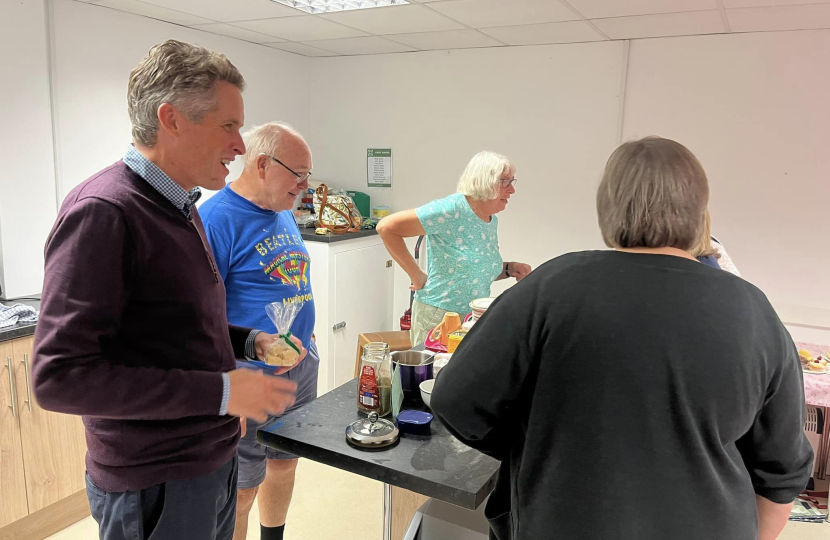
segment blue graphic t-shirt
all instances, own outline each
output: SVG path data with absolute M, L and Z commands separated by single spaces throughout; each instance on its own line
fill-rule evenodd
M 215 258 L 227 292 L 227 313 L 229 323 L 275 333 L 277 329 L 266 313 L 265 306 L 273 302 L 304 302 L 290 330 L 308 349 L 315 322 L 315 309 L 310 279 L 310 258 L 291 211 L 275 212 L 258 207 L 226 186 L 202 205 L 199 210 Z

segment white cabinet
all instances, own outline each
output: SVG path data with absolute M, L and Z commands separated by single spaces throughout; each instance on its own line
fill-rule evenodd
M 353 378 L 358 335 L 362 333 L 392 330 L 393 280 L 393 263 L 379 236 L 374 235 L 366 237 L 339 240 L 331 243 L 304 240 L 311 259 L 311 278 L 316 310 L 315 332 L 321 359 L 318 383 L 318 394 L 322 394 L 348 381 Z

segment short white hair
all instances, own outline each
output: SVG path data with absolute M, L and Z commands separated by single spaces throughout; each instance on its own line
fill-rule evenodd
M 246 151 L 244 162 L 245 169 L 254 166 L 260 153 L 279 158 L 280 151 L 284 143 L 285 135 L 296 137 L 298 139 L 308 146 L 305 140 L 299 132 L 287 123 L 279 122 L 271 122 L 258 126 L 254 126 L 243 135 Z
M 460 178 L 457 187 L 457 192 L 477 200 L 491 200 L 497 198 L 499 192 L 500 180 L 503 174 L 515 174 L 515 164 L 505 156 L 489 151 L 481 151 L 471 159 Z

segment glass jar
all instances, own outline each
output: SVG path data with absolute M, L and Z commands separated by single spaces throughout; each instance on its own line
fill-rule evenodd
M 391 379 L 392 367 L 388 344 L 383 342 L 371 342 L 364 345 L 358 378 L 357 401 L 358 411 L 368 414 L 374 412 L 381 416 L 385 416 L 391 412 Z

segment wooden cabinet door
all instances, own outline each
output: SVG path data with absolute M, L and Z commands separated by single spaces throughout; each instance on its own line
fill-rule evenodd
M 14 359 L 17 394 L 29 511 L 35 512 L 86 488 L 84 479 L 86 446 L 83 424 L 80 417 L 45 411 L 38 406 L 31 389 L 31 370 L 33 337 L 13 340 L 14 348 Z
M 392 486 L 392 502 L 391 506 L 392 516 L 392 540 L 403 540 L 414 515 L 417 511 L 429 498 L 423 495 L 400 488 Z
M 27 515 L 28 510 L 19 418 L 19 401 L 15 395 L 16 385 L 14 385 L 15 366 L 12 341 L 0 342 L 0 528 Z

